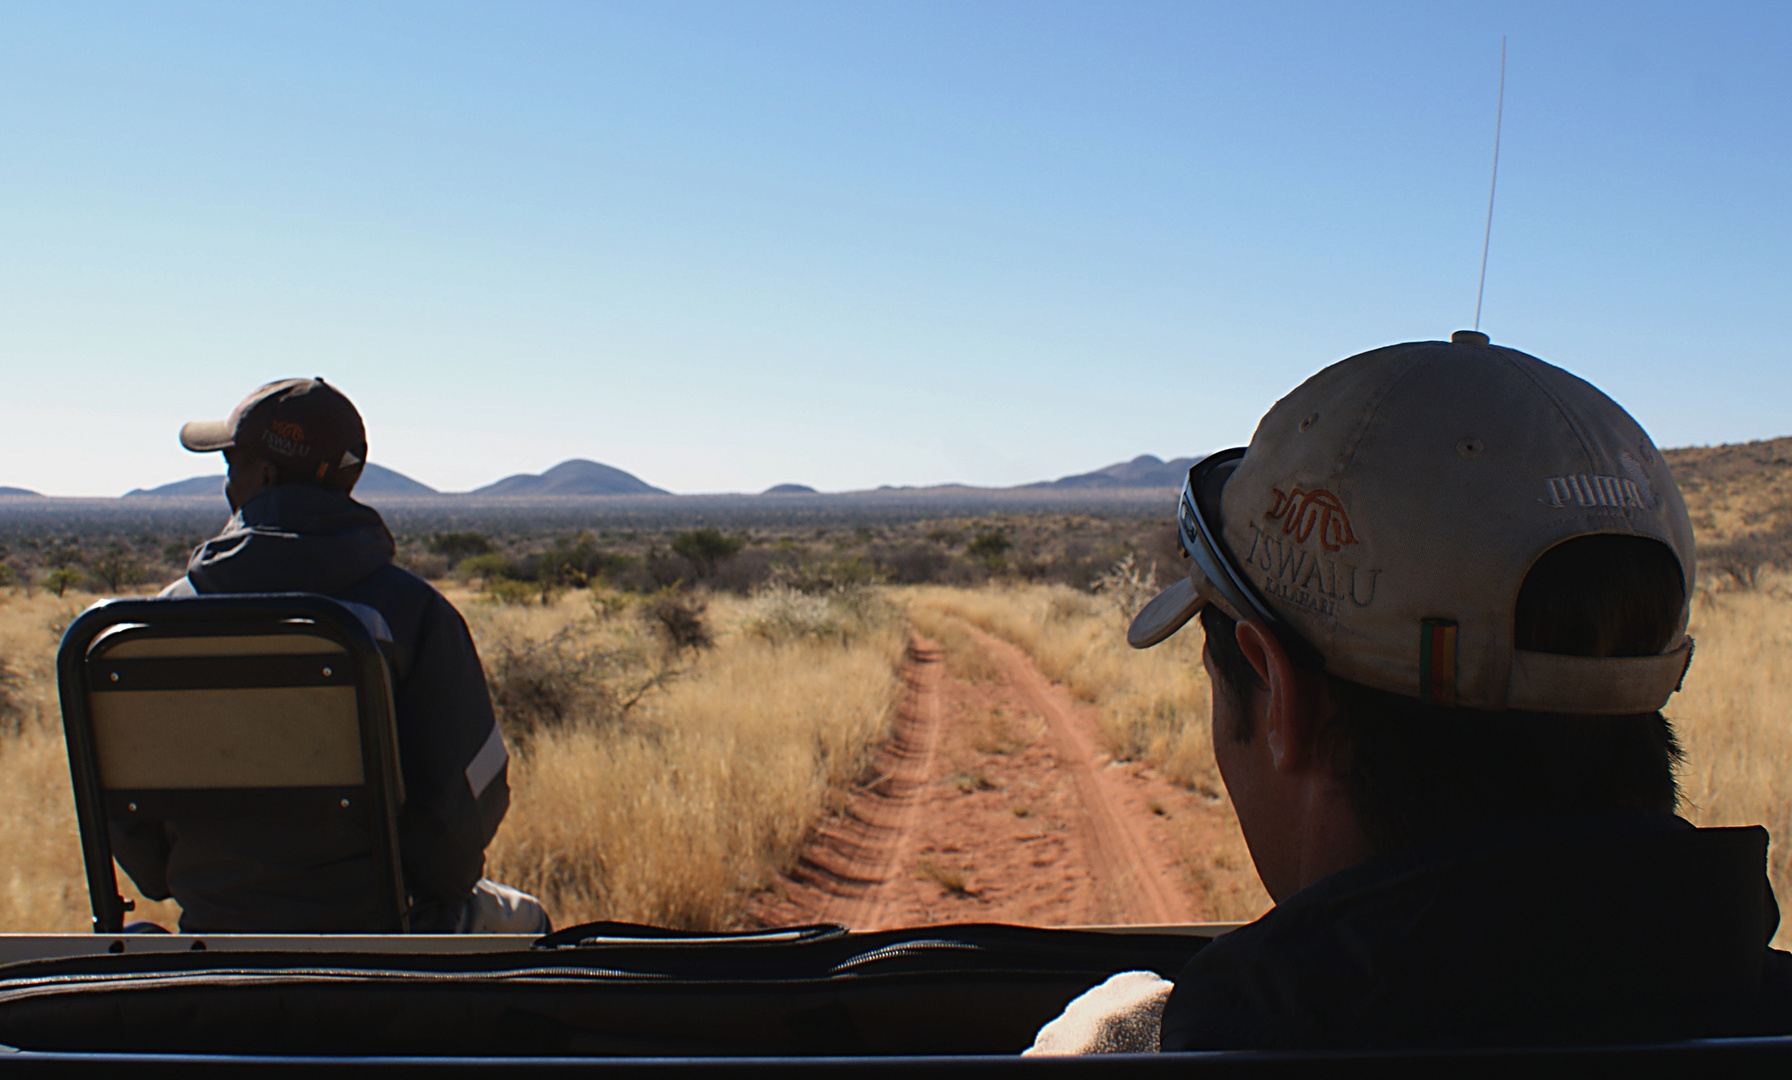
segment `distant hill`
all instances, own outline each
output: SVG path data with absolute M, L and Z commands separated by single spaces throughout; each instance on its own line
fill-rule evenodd
M 1682 493 L 1700 546 L 1738 543 L 1775 546 L 1780 552 L 1772 562 L 1792 558 L 1792 436 L 1744 443 L 1669 449 L 1661 451 Z
M 436 490 L 391 469 L 369 462 L 363 468 L 363 473 L 355 489 L 356 495 L 407 495 L 422 496 L 438 494 Z M 222 474 L 194 477 L 149 489 L 133 489 L 125 494 L 124 498 L 147 497 L 199 497 L 216 496 L 222 498 L 225 478 Z
M 671 494 L 663 489 L 651 486 L 633 475 L 613 467 L 582 459 L 574 459 L 559 464 L 539 475 L 523 474 L 514 475 L 474 490 L 470 494 L 482 496 L 567 496 L 592 495 Z
M 1093 472 L 1063 477 L 1057 480 L 1021 485 L 1028 489 L 1154 488 L 1181 488 L 1189 468 L 1200 459 L 1195 457 L 1179 458 L 1166 462 L 1153 455 L 1143 454 L 1127 462 L 1115 464 Z
M 363 468 L 363 473 L 354 490 L 357 495 L 367 494 L 423 496 L 440 494 L 437 490 L 396 471 L 368 461 Z
M 225 475 L 220 474 L 193 477 L 148 489 L 133 489 L 125 493 L 124 498 L 153 497 L 193 497 L 216 496 L 222 499 Z
M 561 463 L 540 474 L 515 474 L 467 493 L 475 496 L 528 497 L 671 494 L 623 470 L 582 458 Z M 1018 486 L 1012 490 L 1075 490 L 1177 488 L 1182 484 L 1188 468 L 1199 458 L 1178 458 L 1168 462 L 1148 454 L 1092 472 Z M 422 497 L 448 495 L 392 470 L 369 462 L 356 489 L 357 495 Z M 153 488 L 131 490 L 125 498 L 222 496 L 223 476 L 194 477 Z M 878 491 L 964 493 L 993 490 L 958 484 L 946 484 L 921 487 L 883 485 Z M 815 488 L 799 483 L 781 483 L 765 490 L 764 495 L 820 494 Z M 0 489 L 0 493 L 31 494 L 18 489 Z
M 0 486 L 0 497 L 39 497 L 37 492 L 26 489 L 14 487 Z

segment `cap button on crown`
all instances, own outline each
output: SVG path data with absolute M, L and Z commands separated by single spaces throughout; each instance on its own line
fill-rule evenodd
M 1474 330 L 1459 330 L 1452 333 L 1451 340 L 1453 344 L 1484 346 L 1490 345 L 1490 339 L 1487 334 Z

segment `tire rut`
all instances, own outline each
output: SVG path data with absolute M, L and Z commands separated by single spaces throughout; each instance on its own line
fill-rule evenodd
M 903 668 L 904 692 L 890 741 L 878 756 L 872 783 L 856 791 L 842 813 L 826 816 L 787 880 L 752 900 L 742 920 L 759 927 L 826 921 L 864 930 L 960 921 L 1002 921 L 1048 925 L 1104 923 L 1159 924 L 1196 921 L 1199 908 L 1180 868 L 1164 817 L 1166 803 L 1199 814 L 1198 797 L 1103 763 L 1095 714 L 1041 674 L 1025 652 L 964 622 L 974 641 L 995 663 L 1000 675 L 977 682 L 951 677 L 939 646 L 913 634 Z

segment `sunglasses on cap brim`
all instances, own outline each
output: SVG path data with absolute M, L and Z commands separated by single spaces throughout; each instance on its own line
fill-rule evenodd
M 1245 571 L 1232 556 L 1221 537 L 1219 508 L 1222 491 L 1247 451 L 1241 446 L 1209 455 L 1190 467 L 1178 502 L 1177 529 L 1181 551 L 1196 564 L 1189 578 L 1168 588 L 1141 611 L 1128 632 L 1129 644 L 1136 648 L 1151 647 L 1170 636 L 1209 603 L 1215 603 L 1232 618 L 1256 622 L 1273 633 L 1291 657 L 1309 666 L 1324 668 L 1323 655 L 1271 609 L 1251 585 Z

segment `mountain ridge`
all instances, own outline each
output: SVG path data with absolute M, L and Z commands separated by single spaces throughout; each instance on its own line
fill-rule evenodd
M 1199 461 L 1200 457 L 1180 457 L 1166 461 L 1150 454 L 1141 454 L 1129 461 L 1117 463 L 1094 471 L 1018 486 L 1029 489 L 1140 488 L 1181 488 L 1190 467 Z
M 355 489 L 356 494 L 426 496 L 443 494 L 437 490 L 396 471 L 368 461 L 363 467 L 362 476 Z M 147 489 L 133 489 L 125 493 L 122 498 L 194 497 L 223 496 L 224 474 L 197 476 Z
M 377 464 L 369 463 L 356 494 L 450 498 L 473 496 L 604 495 L 673 495 L 620 469 L 583 459 L 571 459 L 539 474 L 517 474 L 469 492 L 443 492 Z M 955 482 L 915 485 L 885 484 L 873 489 L 842 492 L 821 492 L 801 483 L 778 483 L 760 495 L 972 494 L 1005 491 L 1164 489 L 1181 487 L 1189 467 L 1200 460 L 1199 456 L 1174 458 L 1168 461 L 1143 453 L 1130 460 L 1051 480 L 999 487 L 986 487 Z M 1792 436 L 1728 444 L 1671 448 L 1660 451 L 1689 497 L 1699 491 L 1760 482 L 1792 491 Z M 187 497 L 222 497 L 223 475 L 193 477 L 147 489 L 131 489 L 122 498 Z M 1702 532 L 1725 535 L 1758 532 L 1758 523 L 1739 521 L 1718 527 L 1714 520 L 1698 522 Z M 0 485 L 0 498 L 56 499 L 22 487 Z
M 669 491 L 651 485 L 624 470 L 584 459 L 569 459 L 539 474 L 516 474 L 468 492 L 472 496 L 518 497 L 584 495 L 670 495 Z
M 370 461 L 354 491 L 357 495 L 448 498 L 479 497 L 523 498 L 569 496 L 673 495 L 619 468 L 575 457 L 537 474 L 518 473 L 466 492 L 445 492 Z M 1181 457 L 1166 461 L 1148 453 L 1089 472 L 1024 484 L 988 487 L 955 482 L 919 485 L 883 485 L 870 492 L 952 492 L 1176 488 L 1181 485 L 1188 469 L 1199 457 Z M 135 488 L 123 494 L 122 499 L 222 497 L 223 474 L 195 476 L 150 488 Z M 823 494 L 807 484 L 781 483 L 760 493 L 767 495 Z M 43 497 L 26 489 L 0 487 L 0 496 Z

